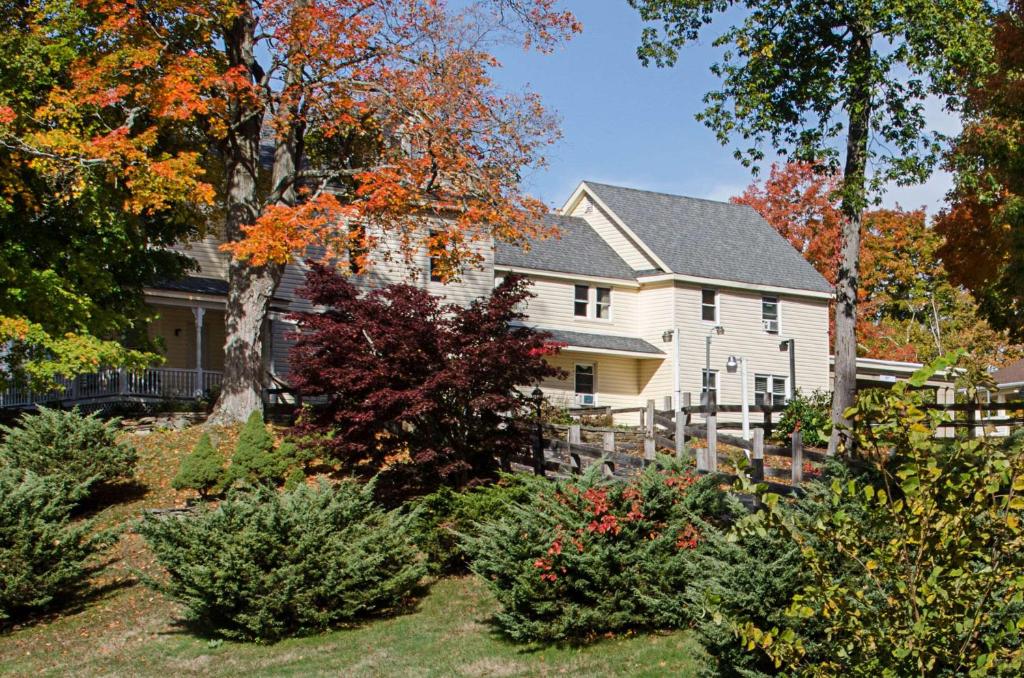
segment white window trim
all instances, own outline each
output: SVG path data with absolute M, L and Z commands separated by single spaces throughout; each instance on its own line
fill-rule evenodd
M 610 323 L 614 321 L 615 307 L 615 294 L 614 289 L 611 285 L 591 284 L 587 284 L 576 282 L 573 286 L 573 301 L 572 316 L 574 320 L 603 323 Z M 587 314 L 582 316 L 575 313 L 576 295 L 576 286 L 587 287 Z M 608 318 L 601 318 L 597 316 L 597 288 L 608 289 L 608 301 L 607 305 L 608 313 Z
M 589 367 L 592 371 L 592 394 L 594 401 L 593 405 L 598 405 L 599 396 L 598 395 L 598 376 L 595 362 L 574 362 L 573 367 L 573 399 L 575 404 L 579 406 L 579 399 L 580 393 L 578 390 L 576 381 L 577 377 L 577 367 Z
M 717 326 L 721 324 L 721 294 L 719 289 L 708 287 L 702 287 L 700 291 L 700 319 L 703 324 L 710 326 Z M 703 310 L 705 305 L 703 299 L 703 295 L 705 291 L 710 291 L 714 293 L 715 303 L 715 319 L 710 321 L 703 318 Z
M 777 295 L 763 294 L 761 297 L 762 332 L 767 335 L 772 336 L 783 336 L 783 321 L 782 298 Z M 778 326 L 777 332 L 772 333 L 767 331 L 764 327 L 764 320 L 765 322 L 763 304 L 765 298 L 773 298 L 776 300 L 777 318 L 776 322 Z
M 790 390 L 790 380 L 788 375 L 782 375 L 766 373 L 756 373 L 754 376 L 753 392 L 755 405 L 758 392 L 756 386 L 757 378 L 763 377 L 768 379 L 768 388 L 770 389 L 772 385 L 772 380 L 781 379 L 784 384 L 784 397 L 787 402 L 791 400 L 793 396 Z M 765 392 L 773 395 L 772 403 L 774 406 L 774 391 L 772 390 Z
M 713 377 L 714 384 L 714 388 L 708 390 L 713 390 L 716 395 L 716 401 L 718 400 L 720 393 L 720 385 L 719 370 L 714 369 L 707 370 L 701 366 L 701 384 L 699 393 L 700 397 L 700 402 L 702 405 L 706 404 L 704 398 L 705 390 L 704 385 L 705 381 L 704 374 L 707 373 Z M 712 379 L 708 378 L 708 384 L 710 385 Z

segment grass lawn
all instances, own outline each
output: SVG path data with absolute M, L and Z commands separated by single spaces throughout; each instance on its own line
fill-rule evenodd
M 481 582 L 473 577 L 446 579 L 434 583 L 429 594 L 409 613 L 318 636 L 289 640 L 270 646 L 211 641 L 197 637 L 178 624 L 179 611 L 174 604 L 136 582 L 133 572 L 156 567 L 139 536 L 127 531 L 113 550 L 108 568 L 96 579 L 100 591 L 82 607 L 0 635 L 0 671 L 6 675 L 69 675 L 158 676 L 166 678 L 186 675 L 503 676 L 566 675 L 605 676 L 695 675 L 702 664 L 702 650 L 688 632 L 609 638 L 585 647 L 526 647 L 512 644 L 494 632 L 488 622 L 497 606 Z M 101 524 L 121 523 L 134 517 L 144 508 L 174 506 L 184 500 L 168 486 L 181 458 L 199 436 L 195 429 L 178 433 L 157 433 L 135 439 L 140 449 L 140 487 L 130 500 L 104 509 L 98 516 Z M 226 444 L 232 435 L 224 432 Z

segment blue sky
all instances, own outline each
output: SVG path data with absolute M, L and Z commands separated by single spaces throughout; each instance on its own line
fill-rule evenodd
M 644 68 L 635 55 L 643 23 L 624 0 L 565 0 L 562 5 L 573 11 L 583 24 L 583 33 L 552 54 L 525 53 L 519 49 L 503 49 L 498 53 L 505 67 L 494 74 L 501 86 L 516 92 L 526 86 L 542 96 L 548 108 L 560 115 L 563 139 L 549 154 L 549 167 L 525 178 L 527 191 L 558 208 L 581 179 L 587 179 L 658 191 L 723 200 L 741 192 L 752 180 L 749 171 L 733 158 L 731 148 L 719 145 L 713 133 L 693 117 L 703 107 L 701 97 L 718 83 L 708 70 L 716 55 L 709 38 L 684 50 L 673 69 Z M 949 177 L 940 173 L 925 185 L 890 189 L 882 203 L 912 208 L 924 206 L 933 214 L 949 185 Z M 956 121 L 936 109 L 930 117 L 936 127 L 948 133 L 956 130 Z

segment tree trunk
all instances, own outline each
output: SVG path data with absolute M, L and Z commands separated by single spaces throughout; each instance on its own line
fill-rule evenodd
M 272 296 L 280 279 L 283 267 L 276 265 L 256 267 L 233 258 L 229 268 L 224 373 L 221 393 L 210 422 L 224 424 L 244 421 L 253 410 L 263 410 L 261 389 L 263 378 L 262 330 Z M 231 128 L 224 149 L 227 177 L 225 234 L 228 241 L 237 241 L 244 236 L 243 227 L 254 222 L 259 212 L 257 181 L 259 170 L 259 150 L 263 111 L 262 106 L 246 103 L 239 97 L 231 97 L 229 104 Z M 254 80 L 260 78 L 254 52 L 255 18 L 248 3 L 242 3 L 243 11 L 225 33 L 225 48 L 231 67 L 243 66 Z
M 274 263 L 257 266 L 233 258 L 230 266 L 225 353 L 225 367 L 222 391 L 211 420 L 220 424 L 245 421 L 253 410 L 262 410 L 262 385 L 264 381 L 263 329 L 271 300 L 281 280 L 285 264 Z M 232 241 L 244 237 L 242 227 L 255 221 L 260 211 L 257 180 L 259 170 L 261 130 L 264 112 L 261 108 L 245 106 L 238 102 L 232 116 L 237 131 L 229 153 L 227 238 Z M 294 179 L 302 153 L 304 130 L 300 114 L 301 100 L 293 96 L 286 107 L 287 131 L 276 136 L 270 191 L 280 194 L 277 204 L 294 205 L 297 197 Z M 258 81 L 262 73 L 256 63 L 253 47 L 254 19 L 250 13 L 236 20 L 234 30 L 227 32 L 227 51 L 233 64 L 245 65 L 254 79 Z M 292 91 L 301 83 L 301 65 L 294 59 L 285 74 L 285 91 Z M 302 11 L 306 2 L 295 2 L 295 11 Z
M 850 433 L 851 422 L 845 417 L 845 411 L 856 402 L 856 361 L 857 351 L 856 328 L 857 297 L 859 278 L 862 215 L 866 204 L 866 169 L 872 107 L 871 96 L 871 38 L 867 33 L 854 27 L 848 63 L 849 89 L 846 103 L 849 119 L 841 207 L 844 217 L 842 228 L 840 251 L 841 258 L 836 281 L 834 375 L 832 414 L 833 429 L 827 453 L 834 455 L 841 449 L 851 452 L 853 439 Z

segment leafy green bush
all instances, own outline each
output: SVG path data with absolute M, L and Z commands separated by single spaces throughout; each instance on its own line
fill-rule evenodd
M 323 482 L 314 488 L 304 485 L 284 494 L 262 485 L 249 492 L 232 491 L 218 507 L 183 517 L 146 517 L 138 528 L 169 575 L 165 581 L 148 582 L 183 604 L 189 620 L 227 638 L 268 641 L 319 631 L 401 607 L 417 586 L 426 569 L 410 538 L 408 520 L 382 510 L 371 501 L 372 488 L 349 481 L 333 487 Z
M 589 638 L 601 633 L 643 627 L 663 628 L 683 626 L 689 617 L 682 595 L 689 582 L 689 565 L 706 532 L 715 529 L 709 519 L 724 506 L 742 510 L 719 496 L 714 478 L 697 479 L 689 472 L 663 461 L 628 483 L 605 480 L 598 467 L 581 477 L 555 485 L 534 495 L 528 504 L 510 504 L 465 540 L 473 571 L 486 579 L 502 607 L 495 619 L 506 634 L 518 641 L 557 641 Z
M 746 530 L 799 544 L 801 560 L 797 567 L 809 577 L 789 599 L 784 626 L 737 620 L 743 642 L 795 675 L 901 676 L 1020 675 L 1024 668 L 1024 452 L 1018 444 L 984 439 L 936 439 L 935 432 L 944 415 L 921 407 L 922 395 L 911 389 L 922 385 L 931 373 L 950 364 L 943 359 L 891 389 L 866 390 L 846 413 L 853 421 L 857 455 L 851 462 L 868 467 L 872 473 L 832 480 L 818 501 L 821 510 L 811 512 L 769 493 L 762 498 L 769 509 L 743 526 Z
M 831 417 L 831 393 L 823 390 L 816 390 L 810 394 L 797 390 L 794 396 L 786 405 L 774 430 L 774 434 L 776 438 L 788 441 L 797 427 L 801 430 L 804 444 L 815 447 L 827 447 L 832 430 Z
M 209 434 L 204 433 L 201 437 L 192 453 L 184 458 L 177 474 L 172 481 L 172 488 L 177 489 L 192 489 L 198 491 L 201 497 L 206 498 L 209 493 L 221 484 L 224 478 L 224 457 L 212 444 Z
M 0 457 L 7 465 L 28 470 L 43 476 L 52 476 L 88 489 L 100 484 L 108 484 L 131 479 L 138 455 L 130 445 L 117 442 L 117 420 L 101 421 L 95 413 L 84 417 L 77 409 L 70 411 L 40 408 L 38 414 L 23 414 L 15 427 L 0 427 L 4 437 L 0 449 Z
M 478 525 L 502 514 L 510 504 L 529 504 L 541 490 L 549 485 L 546 480 L 532 474 L 502 474 L 498 482 L 459 492 L 446 487 L 407 504 L 413 510 L 413 528 L 416 545 L 426 556 L 432 572 L 449 574 L 464 572 L 468 569 L 468 557 L 463 547 L 462 537 L 476 533 Z
M 71 522 L 70 515 L 79 497 L 81 486 L 53 477 L 44 477 L 22 469 L 0 467 L 0 625 L 69 601 L 88 586 L 87 565 L 90 558 L 113 542 L 115 535 L 110 531 L 95 531 L 93 524 L 87 521 Z
M 228 485 L 237 481 L 244 481 L 252 483 L 276 483 L 283 479 L 288 467 L 288 460 L 282 458 L 275 449 L 273 440 L 264 423 L 262 413 L 256 409 L 249 416 L 239 436 L 227 475 Z

